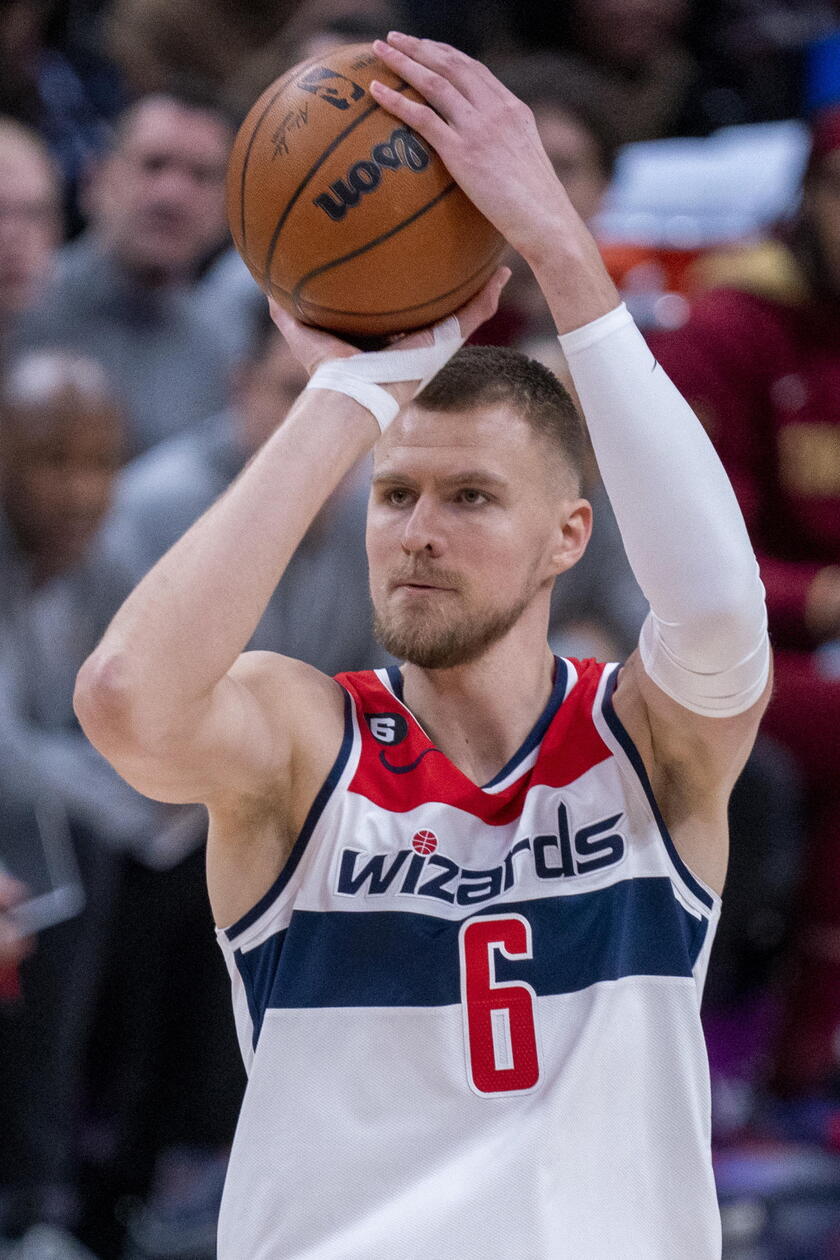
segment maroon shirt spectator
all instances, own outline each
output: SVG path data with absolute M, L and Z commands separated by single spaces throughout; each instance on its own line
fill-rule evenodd
M 732 272 L 727 286 L 708 292 L 696 302 L 689 322 L 678 331 L 651 335 L 653 351 L 704 420 L 735 487 L 758 554 L 767 591 L 771 632 L 776 650 L 776 689 L 764 728 L 790 748 L 800 765 L 808 794 L 809 836 L 801 919 L 775 1083 L 786 1091 L 803 1092 L 823 1088 L 840 1069 L 840 670 L 827 668 L 826 648 L 840 648 L 840 107 L 818 118 L 804 187 L 802 208 L 787 244 L 774 243 L 730 257 Z

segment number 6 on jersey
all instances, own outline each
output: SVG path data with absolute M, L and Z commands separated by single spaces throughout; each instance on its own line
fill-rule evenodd
M 464 1014 L 468 1077 L 475 1092 L 481 1095 L 517 1094 L 532 1091 L 538 1082 L 540 1071 L 535 1020 L 536 994 L 530 985 L 522 981 L 498 982 L 495 975 L 496 950 L 509 960 L 532 958 L 530 923 L 517 913 L 503 916 L 488 916 L 469 920 L 462 925 L 459 935 L 462 1001 Z

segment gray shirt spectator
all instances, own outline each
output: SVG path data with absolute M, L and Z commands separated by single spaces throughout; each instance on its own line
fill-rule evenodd
M 94 234 L 88 233 L 65 247 L 59 256 L 55 281 L 45 300 L 21 322 L 18 340 L 26 348 L 60 346 L 98 357 L 117 388 L 126 413 L 127 454 L 134 455 L 219 409 L 227 396 L 231 357 L 214 321 L 205 314 L 198 298 L 188 287 L 179 285 L 153 287 L 140 284 L 105 252 Z
M 36 588 L 6 521 L 0 518 L 0 571 L 3 577 L 0 618 L 0 787 L 5 795 L 27 803 L 36 802 L 46 791 L 59 797 L 71 815 L 95 832 L 126 843 L 148 827 L 147 802 L 120 780 L 82 734 L 72 712 L 73 680 L 86 654 L 104 630 L 114 609 L 130 590 L 130 582 L 106 561 L 99 548 L 88 554 L 84 563 Z
M 127 453 L 134 454 L 222 407 L 226 398 L 230 361 L 225 342 L 211 311 L 202 309 L 191 289 L 201 262 L 223 239 L 225 230 L 223 184 L 232 128 L 212 103 L 173 95 L 147 97 L 126 111 L 117 125 L 114 143 L 93 174 L 85 198 L 91 221 L 88 233 L 62 250 L 55 280 L 36 309 L 22 323 L 18 343 L 24 347 L 62 346 L 98 358 L 123 397 L 128 434 Z
M 171 828 L 197 830 L 193 813 L 152 802 L 129 787 L 89 743 L 78 726 L 72 707 L 75 674 L 131 587 L 132 573 L 97 530 L 107 507 L 120 449 L 119 420 L 97 364 L 65 355 L 32 354 L 11 366 L 2 400 L 2 454 L 0 466 L 0 793 L 26 807 L 49 795 L 61 802 L 70 818 L 103 843 L 146 855 Z M 170 861 L 182 855 L 179 839 Z

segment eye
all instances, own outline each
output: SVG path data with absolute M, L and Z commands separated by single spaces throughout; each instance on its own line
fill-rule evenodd
M 479 506 L 490 501 L 486 493 L 474 488 L 465 487 L 458 491 L 457 497 L 459 501 L 464 503 L 469 506 Z
M 155 175 L 164 171 L 169 164 L 169 160 L 166 156 L 159 154 L 147 154 L 141 160 L 140 165 L 143 172 L 149 175 Z
M 411 495 L 409 490 L 403 487 L 393 487 L 385 491 L 384 496 L 384 501 L 388 504 L 395 507 L 402 507 L 407 505 L 411 500 Z

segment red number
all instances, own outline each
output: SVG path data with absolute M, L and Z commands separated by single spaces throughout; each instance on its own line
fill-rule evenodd
M 540 1073 L 535 1020 L 535 991 L 525 982 L 498 983 L 495 977 L 495 950 L 510 960 L 532 958 L 530 923 L 518 914 L 505 916 L 474 918 L 463 924 L 459 935 L 461 966 L 462 1001 L 464 1010 L 468 1076 L 472 1087 L 478 1094 L 524 1093 L 536 1087 Z

